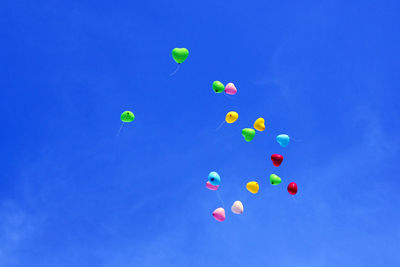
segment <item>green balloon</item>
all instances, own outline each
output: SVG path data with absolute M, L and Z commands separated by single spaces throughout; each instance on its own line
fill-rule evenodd
M 273 185 L 279 185 L 281 182 L 282 181 L 280 177 L 275 174 L 271 174 L 270 177 L 270 183 Z
M 124 122 L 132 122 L 135 118 L 134 114 L 130 111 L 126 111 L 122 113 L 121 116 L 121 121 Z
M 174 48 L 172 51 L 172 56 L 176 63 L 180 64 L 184 62 L 188 56 L 189 52 L 186 48 Z
M 255 134 L 255 130 L 250 128 L 245 128 L 242 130 L 242 134 L 246 141 L 249 142 L 254 139 Z
M 224 92 L 225 86 L 219 81 L 214 81 L 212 86 L 215 93 L 219 93 Z

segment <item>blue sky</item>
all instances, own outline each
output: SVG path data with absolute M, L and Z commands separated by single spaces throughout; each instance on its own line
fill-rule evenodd
M 0 197 L 0 266 L 105 266 L 399 266 L 400 221 L 398 192 L 400 167 L 397 157 L 400 147 L 399 98 L 399 3 L 394 1 L 196 1 L 21 1 L 3 1 L 0 7 L 1 58 L 0 71 L 2 130 Z M 207 175 L 212 170 L 219 172 L 222 180 L 220 191 L 227 213 L 227 221 L 220 223 L 212 219 L 211 212 L 222 204 L 215 193 L 204 188 Z M 260 115 L 266 119 L 266 130 L 248 143 L 241 137 L 241 128 L 249 127 Z M 217 95 L 210 88 L 213 80 L 235 83 L 239 91 L 236 96 Z M 187 47 L 191 53 L 176 75 L 170 77 L 176 66 L 171 57 L 173 47 Z M 132 110 L 136 116 L 135 122 L 125 126 L 118 138 L 119 116 L 125 110 Z M 275 142 L 275 135 L 285 132 L 297 140 L 284 149 Z M 239 112 L 239 121 L 215 130 L 230 110 Z M 260 192 L 255 196 L 246 191 L 245 184 L 252 179 L 260 183 Z M 231 214 L 230 207 L 235 200 L 242 200 L 245 210 L 243 215 Z M 269 158 L 272 153 L 282 153 L 285 158 L 280 168 L 273 167 Z M 282 185 L 274 187 L 268 184 L 268 176 L 274 172 L 283 178 Z M 299 192 L 294 198 L 287 193 L 286 185 L 293 180 L 298 184 Z

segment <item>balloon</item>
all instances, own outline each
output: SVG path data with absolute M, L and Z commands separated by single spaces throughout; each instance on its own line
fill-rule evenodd
M 237 120 L 239 115 L 238 114 L 237 112 L 231 111 L 232 112 L 228 112 L 225 119 L 227 123 L 233 123 Z
M 235 201 L 232 206 L 231 209 L 233 213 L 238 214 L 242 214 L 243 212 L 243 208 L 244 210 L 243 203 L 242 205 L 241 201 Z
M 219 81 L 214 81 L 212 86 L 215 93 L 222 93 L 224 90 L 224 85 Z
M 248 191 L 249 191 L 254 194 L 256 194 L 259 190 L 259 184 L 257 182 L 253 181 L 248 183 L 247 183 L 246 187 Z
M 273 163 L 273 165 L 277 167 L 280 166 L 283 160 L 283 156 L 279 154 L 272 154 L 271 157 L 271 159 Z
M 291 182 L 288 186 L 287 189 L 289 193 L 289 194 L 294 195 L 297 193 L 298 189 L 297 184 L 295 182 Z
M 226 216 L 225 218 L 225 210 L 221 207 L 214 210 L 214 212 L 212 214 L 216 220 L 221 222 L 225 220 Z
M 290 139 L 291 138 L 287 135 L 285 134 L 281 134 L 276 137 L 277 142 L 282 146 L 280 147 L 284 147 L 288 146 Z
M 281 182 L 281 178 L 275 174 L 271 174 L 270 177 L 270 183 L 273 185 L 279 185 Z
M 135 118 L 134 114 L 130 111 L 126 111 L 122 113 L 120 117 L 122 122 L 132 122 Z
M 254 138 L 255 134 L 255 130 L 250 128 L 246 128 L 242 130 L 242 134 L 246 141 L 249 142 Z
M 206 187 L 211 190 L 215 191 L 218 190 L 219 186 L 220 185 L 212 185 L 208 180 L 206 183 Z
M 176 63 L 180 64 L 184 62 L 188 56 L 189 52 L 186 48 L 174 48 L 172 51 L 172 56 Z
M 225 93 L 231 95 L 235 95 L 237 92 L 237 90 L 234 84 L 232 83 L 228 83 L 225 87 Z
M 221 180 L 219 175 L 218 173 L 213 171 L 214 172 L 210 172 L 208 177 L 210 184 L 215 185 L 213 186 L 217 186 L 219 185 Z
M 259 131 L 264 131 L 265 129 L 265 120 L 263 118 L 259 118 L 255 121 L 254 126 L 254 128 Z

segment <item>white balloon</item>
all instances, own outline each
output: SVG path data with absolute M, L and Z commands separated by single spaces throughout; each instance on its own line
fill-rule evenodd
M 231 209 L 233 213 L 238 214 L 242 214 L 244 209 L 243 204 L 242 205 L 241 201 L 235 201 L 233 204 Z

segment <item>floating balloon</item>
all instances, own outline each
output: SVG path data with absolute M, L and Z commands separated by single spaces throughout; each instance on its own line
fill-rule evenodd
M 225 218 L 225 211 L 224 209 L 220 207 L 215 210 L 214 211 L 212 214 L 213 216 L 216 220 L 221 222 L 225 220 L 226 216 Z
M 122 122 L 127 122 L 125 123 L 132 122 L 135 118 L 134 114 L 130 111 L 126 111 L 122 113 L 120 117 Z
M 263 118 L 259 118 L 255 121 L 254 126 L 254 128 L 259 131 L 264 131 L 265 129 L 265 120 Z
M 279 185 L 281 182 L 281 178 L 275 174 L 271 174 L 270 177 L 270 183 L 273 185 Z
M 210 172 L 208 177 L 210 184 L 215 185 L 213 186 L 217 186 L 219 185 L 221 180 L 219 175 L 218 173 L 213 171 L 214 172 Z
M 245 128 L 242 130 L 242 134 L 246 141 L 249 142 L 254 139 L 255 134 L 255 130 L 250 128 Z
M 206 183 L 206 187 L 211 190 L 215 191 L 218 190 L 219 186 L 220 185 L 212 185 L 208 180 Z
M 253 181 L 248 183 L 247 183 L 246 187 L 248 191 L 249 191 L 254 194 L 256 194 L 259 190 L 259 184 L 257 182 Z
M 172 51 L 172 56 L 176 63 L 180 64 L 184 62 L 188 56 L 189 52 L 186 48 L 174 48 Z
M 239 115 L 238 114 L 237 112 L 231 111 L 232 112 L 228 112 L 225 119 L 227 123 L 233 123 L 237 120 Z
M 215 93 L 221 93 L 223 92 L 225 88 L 223 84 L 219 81 L 214 81 L 212 86 Z
M 272 161 L 274 166 L 279 167 L 281 164 L 283 160 L 283 156 L 279 154 L 273 154 L 271 155 L 271 159 Z
M 233 213 L 238 214 L 242 214 L 244 209 L 243 204 L 242 205 L 241 201 L 235 201 L 232 206 L 231 209 Z
M 295 182 L 291 182 L 288 186 L 287 189 L 289 193 L 289 194 L 294 195 L 297 193 L 298 189 L 297 184 Z
M 231 95 L 235 95 L 237 92 L 237 90 L 234 84 L 232 83 L 228 83 L 225 87 L 225 93 Z
M 282 146 L 280 147 L 284 147 L 288 146 L 290 139 L 291 138 L 287 135 L 285 134 L 281 134 L 276 137 L 277 142 Z

